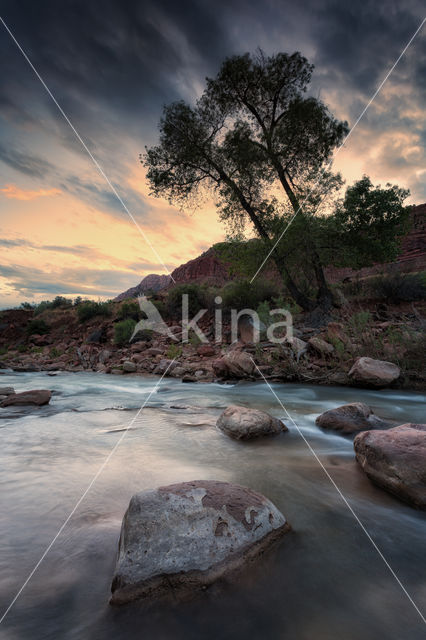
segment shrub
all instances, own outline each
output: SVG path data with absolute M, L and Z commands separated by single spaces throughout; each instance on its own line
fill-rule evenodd
M 186 293 L 188 296 L 188 303 L 189 315 L 193 316 L 201 309 L 205 307 L 204 301 L 204 292 L 202 286 L 195 284 L 182 284 L 174 287 L 168 291 L 166 301 L 166 308 L 170 317 L 181 317 L 182 313 L 182 296 Z
M 167 353 L 168 354 L 166 354 L 168 358 L 173 360 L 181 356 L 182 354 L 182 345 L 172 344 L 168 347 Z
M 27 328 L 27 335 L 41 334 L 40 335 L 48 333 L 50 329 L 46 322 L 43 319 L 35 318 L 28 323 Z
M 223 308 L 227 310 L 232 309 L 240 310 L 245 308 L 256 309 L 260 303 L 266 300 L 270 300 L 278 293 L 276 287 L 269 281 L 258 280 L 253 283 L 246 281 L 237 281 L 229 283 L 222 289 L 220 294 L 223 301 Z
M 134 330 L 136 323 L 132 318 L 128 318 L 115 324 L 114 331 L 114 343 L 118 345 L 123 345 L 129 342 Z
M 361 333 L 365 330 L 371 319 L 371 315 L 369 311 L 361 311 L 352 315 L 350 322 L 351 327 L 356 331 Z
M 78 318 L 80 322 L 85 322 L 90 319 L 96 316 L 107 316 L 111 315 L 110 303 L 106 302 L 100 302 L 89 301 L 82 303 L 77 306 L 77 312 Z
M 131 318 L 135 320 L 139 320 L 141 315 L 140 310 L 138 303 L 129 301 L 127 302 L 123 302 L 118 311 L 118 318 L 123 319 Z
M 406 302 L 424 299 L 426 298 L 426 285 L 421 274 L 407 274 L 395 273 L 395 274 L 380 276 L 371 280 L 369 286 L 372 295 L 389 303 L 393 303 Z

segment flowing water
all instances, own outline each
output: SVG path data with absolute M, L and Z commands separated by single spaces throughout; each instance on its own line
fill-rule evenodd
M 424 639 L 426 628 L 417 611 L 292 424 L 288 433 L 251 443 L 235 443 L 213 427 L 221 410 L 232 403 L 264 409 L 281 418 L 284 413 L 265 383 L 213 384 L 186 384 L 166 378 L 156 390 L 45 557 L 0 626 L 2 640 L 113 640 L 144 638 L 159 640 L 295 639 L 299 640 Z M 13 385 L 18 391 L 33 388 L 51 388 L 54 392 L 50 405 L 41 408 L 17 407 L 0 410 L 0 462 L 1 484 L 0 525 L 0 614 L 6 609 L 141 406 L 158 381 L 155 377 L 117 377 L 91 373 L 62 373 L 50 378 L 46 373 L 6 374 L 0 377 L 1 386 Z M 117 608 L 107 604 L 121 522 L 132 494 L 161 485 L 195 479 L 214 479 L 247 485 L 269 497 L 285 515 L 293 528 L 278 545 L 242 574 L 237 584 L 225 583 L 203 591 L 187 602 L 155 604 L 149 607 L 136 603 Z M 426 515 L 413 509 L 372 485 L 355 463 L 351 438 L 321 431 L 314 423 L 318 413 L 352 400 L 367 402 L 380 416 L 401 422 L 424 422 L 424 396 L 418 393 L 279 384 L 273 387 L 415 603 L 426 613 Z

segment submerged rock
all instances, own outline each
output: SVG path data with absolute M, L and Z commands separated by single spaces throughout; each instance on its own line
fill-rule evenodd
M 348 374 L 352 380 L 366 386 L 379 387 L 384 387 L 389 385 L 400 377 L 401 372 L 398 366 L 390 362 L 377 360 L 367 357 L 360 357 L 355 362 Z
M 9 395 L 1 402 L 0 406 L 3 407 L 18 405 L 35 405 L 39 406 L 47 404 L 50 402 L 51 396 L 52 394 L 50 390 L 32 390 L 28 391 L 19 393 L 13 393 Z
M 282 421 L 272 416 L 266 412 L 258 410 L 235 405 L 231 405 L 219 416 L 216 425 L 224 433 L 232 438 L 239 440 L 246 440 L 262 436 L 277 434 L 288 430 Z
M 322 428 L 336 430 L 346 434 L 352 433 L 365 430 L 378 429 L 385 429 L 391 427 L 394 423 L 387 422 L 374 414 L 370 407 L 362 403 L 356 402 L 344 405 L 327 411 L 316 418 L 316 424 Z
M 368 476 L 374 483 L 415 507 L 426 510 L 426 424 L 418 424 L 408 423 L 385 431 L 368 431 L 357 435 L 354 440 L 354 447 L 357 461 Z
M 12 387 L 0 387 L 0 395 L 5 396 L 12 395 L 10 394 L 15 394 L 15 389 Z
M 112 587 L 111 604 L 121 604 L 140 598 L 155 598 L 172 593 L 176 596 L 204 587 L 225 576 L 262 553 L 265 548 L 289 530 L 289 526 L 280 511 L 264 496 L 248 488 L 223 482 L 209 481 L 195 481 L 176 484 L 133 495 L 123 520 L 119 545 L 119 552 Z

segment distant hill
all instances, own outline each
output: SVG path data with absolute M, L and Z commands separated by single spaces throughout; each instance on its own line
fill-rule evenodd
M 203 283 L 220 287 L 236 277 L 229 266 L 219 257 L 213 246 L 196 258 L 189 261 L 174 269 L 171 275 L 176 284 Z M 403 240 L 401 254 L 394 263 L 399 270 L 407 272 L 426 269 L 426 203 L 418 206 L 412 206 L 411 217 L 412 224 L 410 230 Z M 116 301 L 138 296 L 151 290 L 156 292 L 168 287 L 173 282 L 170 276 L 165 275 L 149 274 L 136 286 L 129 289 L 115 298 Z M 330 282 L 337 282 L 347 277 L 357 274 L 362 277 L 379 273 L 385 265 L 377 264 L 370 267 L 366 267 L 356 272 L 349 268 L 336 268 L 332 266 L 326 267 L 326 275 Z M 281 278 L 272 262 L 264 272 L 268 279 L 275 280 Z
M 170 284 L 171 280 L 170 276 L 166 275 L 150 274 L 145 277 L 142 280 L 137 286 L 133 287 L 118 295 L 113 301 L 120 301 L 129 298 L 135 298 L 148 292 L 148 291 L 152 291 L 156 292 L 166 287 Z

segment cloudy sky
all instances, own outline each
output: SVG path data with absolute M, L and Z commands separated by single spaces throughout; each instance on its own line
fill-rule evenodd
M 426 13 L 421 0 L 306 1 L 270 0 L 96 0 L 3 0 L 1 15 L 131 212 L 155 250 L 148 245 L 97 169 L 1 23 L 0 34 L 0 307 L 13 306 L 24 300 L 52 299 L 56 294 L 108 298 L 139 282 L 145 274 L 171 269 L 194 257 L 225 235 L 212 206 L 195 213 L 180 213 L 163 201 L 150 198 L 138 157 L 146 145 L 155 144 L 162 105 L 177 99 L 193 101 L 202 93 L 204 78 L 215 74 L 224 56 L 254 50 L 259 46 L 267 53 L 300 51 L 316 66 L 311 91 L 327 103 L 335 115 L 352 125 L 423 19 Z M 394 182 L 411 189 L 410 203 L 426 202 L 426 23 L 337 157 L 335 165 L 349 183 L 367 172 L 375 182 Z

